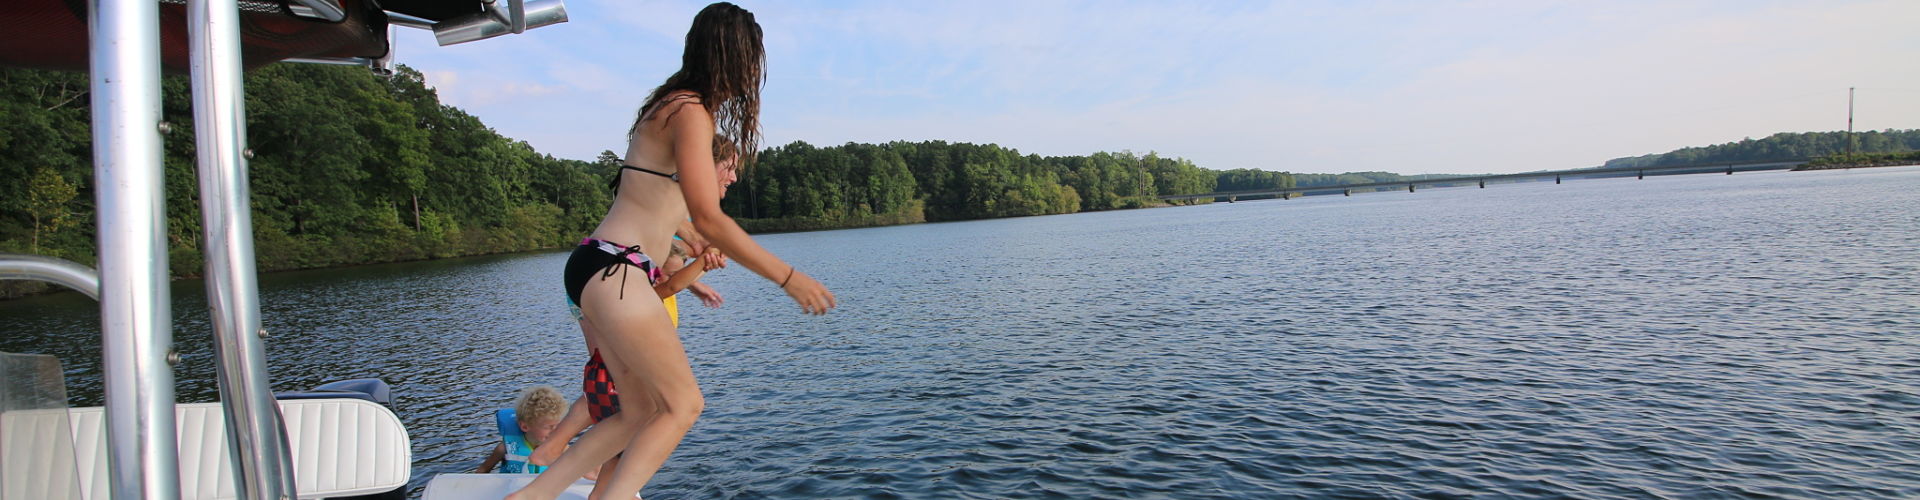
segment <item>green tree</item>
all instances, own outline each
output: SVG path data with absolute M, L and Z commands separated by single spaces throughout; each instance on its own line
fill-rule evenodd
M 24 208 L 31 218 L 33 228 L 30 248 L 33 253 L 39 253 L 39 242 L 43 233 L 53 233 L 66 226 L 72 218 L 71 202 L 77 195 L 77 188 L 52 168 L 41 167 L 36 169 L 28 182 L 28 193 Z

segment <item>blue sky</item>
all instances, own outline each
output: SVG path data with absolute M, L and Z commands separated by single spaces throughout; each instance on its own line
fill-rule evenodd
M 1037 0 L 1024 2 L 742 2 L 765 28 L 770 71 L 762 109 L 766 145 L 937 140 L 992 143 L 1046 156 L 1128 150 L 1189 158 L 1206 169 L 1254 168 L 1300 172 L 1389 171 L 1405 173 L 1495 173 L 1593 166 L 1611 158 L 1794 132 L 1845 128 L 1847 87 L 1858 87 L 1855 129 L 1920 128 L 1920 1 L 1544 2 L 1150 2 Z M 588 160 L 601 150 L 623 150 L 625 132 L 644 94 L 677 68 L 684 32 L 705 1 L 568 0 L 570 22 L 511 36 L 448 47 L 436 47 L 429 32 L 399 29 L 398 61 L 424 71 L 444 101 L 472 112 L 498 131 L 556 156 Z

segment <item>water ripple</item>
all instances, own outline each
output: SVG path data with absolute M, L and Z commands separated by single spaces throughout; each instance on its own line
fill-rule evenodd
M 709 410 L 647 491 L 649 498 L 1875 498 L 1920 497 L 1920 336 L 1920 194 L 1917 168 L 1865 171 L 1668 177 L 1263 202 L 766 236 L 761 242 L 834 286 L 844 308 L 823 319 L 801 317 L 780 293 L 745 272 L 724 271 L 709 279 L 729 296 L 725 310 L 686 306 L 684 338 Z M 434 474 L 471 469 L 494 438 L 489 414 L 529 383 L 569 386 L 585 353 L 559 301 L 560 254 L 541 254 L 271 275 L 262 284 L 276 387 L 290 390 L 340 378 L 379 376 L 393 382 L 415 443 L 416 489 Z M 78 298 L 54 296 L 0 304 L 5 351 L 54 353 L 66 361 L 76 404 L 98 404 L 98 349 L 87 342 L 98 320 Z M 182 401 L 214 398 L 204 307 L 193 284 L 178 287 Z

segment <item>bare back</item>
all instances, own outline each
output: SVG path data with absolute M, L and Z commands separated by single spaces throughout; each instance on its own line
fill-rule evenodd
M 688 210 L 678 181 L 664 176 L 624 170 L 619 179 L 617 195 L 606 217 L 593 233 L 593 237 L 625 244 L 639 244 L 648 255 L 656 260 L 666 258 L 675 229 L 687 218 Z M 629 143 L 624 162 L 628 165 L 664 174 L 678 174 L 679 166 L 674 163 L 673 143 L 666 126 L 668 119 L 680 106 L 700 106 L 701 100 L 688 94 L 679 94 L 663 100 L 662 104 L 644 116 Z

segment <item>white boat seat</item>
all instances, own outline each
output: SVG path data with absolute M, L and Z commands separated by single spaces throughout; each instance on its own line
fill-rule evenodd
M 279 400 L 288 435 L 298 497 L 307 499 L 380 493 L 407 485 L 411 470 L 410 440 L 397 416 L 381 405 L 358 399 Z M 0 449 L 5 499 L 106 500 L 109 478 L 103 407 L 0 412 Z M 224 419 L 219 403 L 176 405 L 182 500 L 223 500 L 236 498 L 233 466 L 227 448 Z M 60 447 L 43 440 L 70 414 L 74 457 L 62 457 Z M 77 473 L 77 492 L 70 478 Z

